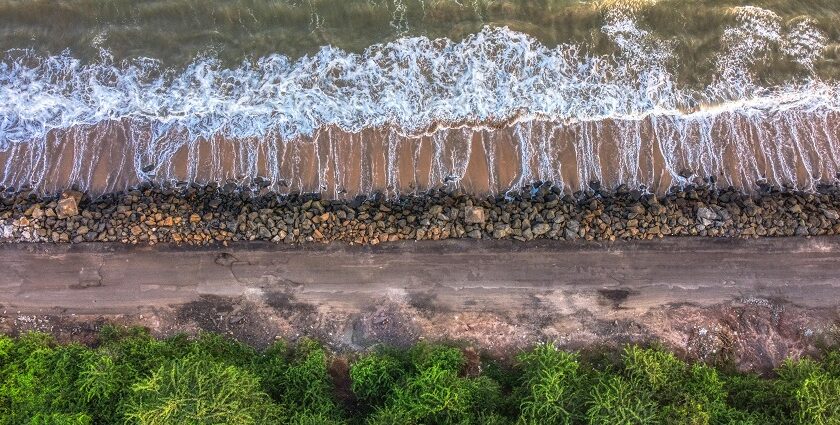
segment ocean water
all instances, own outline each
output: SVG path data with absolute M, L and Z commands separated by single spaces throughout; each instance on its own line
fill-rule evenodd
M 749 191 L 764 183 L 806 190 L 838 181 L 840 162 L 840 3 L 823 0 L 788 2 L 669 1 L 337 0 L 198 2 L 188 0 L 137 2 L 83 0 L 63 2 L 0 2 L 1 49 L 0 82 L 0 185 L 54 191 L 74 186 L 97 192 L 120 190 L 147 180 L 250 183 L 267 180 L 276 191 L 317 191 L 336 198 L 380 191 L 396 196 L 448 184 L 479 193 L 500 193 L 536 181 L 552 181 L 572 191 L 596 181 L 608 186 L 624 184 L 653 191 L 705 181 Z

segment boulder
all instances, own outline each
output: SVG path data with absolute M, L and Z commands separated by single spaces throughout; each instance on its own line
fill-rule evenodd
M 718 219 L 718 215 L 711 208 L 705 207 L 701 207 L 697 209 L 697 220 L 701 222 L 705 226 L 711 226 L 712 222 Z
M 551 230 L 551 226 L 549 224 L 543 223 L 539 223 L 532 226 L 531 229 L 534 235 L 542 235 L 547 233 Z
M 465 222 L 468 224 L 482 224 L 486 222 L 485 210 L 480 207 L 465 207 Z
M 65 198 L 62 194 L 62 198 L 58 202 L 56 209 L 56 211 L 58 218 L 62 219 L 75 216 L 79 214 L 78 207 L 78 202 L 75 197 L 69 196 Z
M 838 211 L 831 209 L 826 208 L 822 208 L 821 210 L 824 216 L 830 220 L 836 220 L 840 219 L 840 213 L 838 213 Z

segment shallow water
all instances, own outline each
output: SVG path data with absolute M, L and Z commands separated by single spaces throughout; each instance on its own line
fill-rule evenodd
M 379 190 L 399 195 L 449 183 L 477 192 L 500 192 L 537 180 L 552 180 L 573 191 L 595 180 L 608 185 L 627 184 L 654 190 L 710 179 L 750 191 L 758 181 L 808 190 L 835 181 L 840 170 L 840 79 L 840 6 L 829 0 L 789 2 L 765 0 L 738 7 L 734 1 L 567 1 L 419 0 L 144 2 L 83 0 L 66 2 L 0 2 L 0 49 L 7 50 L 0 64 L 0 184 L 58 190 L 74 184 L 95 191 L 118 190 L 145 180 L 228 181 L 246 183 L 259 176 L 273 181 L 277 190 L 319 191 L 338 197 Z

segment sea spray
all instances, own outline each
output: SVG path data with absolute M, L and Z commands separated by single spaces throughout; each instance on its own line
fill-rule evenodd
M 309 191 L 348 191 L 336 182 L 345 178 L 341 173 L 366 174 L 351 192 L 390 189 L 397 193 L 408 190 L 398 166 L 399 144 L 430 138 L 432 149 L 428 175 L 411 185 L 426 186 L 463 181 L 471 164 L 474 138 L 478 138 L 487 158 L 490 192 L 523 185 L 535 179 L 550 180 L 576 188 L 594 180 L 643 186 L 686 184 L 694 177 L 714 177 L 745 188 L 762 179 L 809 190 L 838 172 L 837 115 L 840 104 L 838 84 L 813 77 L 813 61 L 827 40 L 804 19 L 785 26 L 772 11 L 750 7 L 734 9 L 738 24 L 724 32 L 714 82 L 702 90 L 678 87 L 673 70 L 678 64 L 668 42 L 639 27 L 631 11 L 618 8 L 606 14 L 602 32 L 618 48 L 614 55 L 596 55 L 580 44 L 563 44 L 550 48 L 524 33 L 490 25 L 461 41 L 410 36 L 374 46 L 357 55 L 328 46 L 295 61 L 278 53 L 228 69 L 212 58 L 198 59 L 182 70 L 167 69 L 155 60 L 144 58 L 116 63 L 105 50 L 96 64 L 86 64 L 67 53 L 44 58 L 26 50 L 9 51 L 0 68 L 0 147 L 6 154 L 2 184 L 55 188 L 73 183 L 91 189 L 114 189 L 151 178 L 197 181 L 247 180 L 260 175 Z M 347 170 L 333 134 L 348 138 L 366 131 L 385 140 L 387 164 L 380 172 L 370 157 L 361 170 Z M 768 88 L 757 83 L 751 69 L 776 47 L 801 65 L 806 78 Z M 514 140 L 516 158 L 496 158 L 496 137 Z M 498 177 L 499 160 L 515 164 L 517 175 L 503 180 Z M 283 166 L 282 161 L 314 161 L 314 170 Z M 112 173 L 124 177 L 103 176 L 99 162 L 113 168 L 118 157 L 126 157 Z M 562 157 L 560 146 L 573 144 L 573 161 Z M 94 154 L 108 148 L 112 159 L 103 162 Z M 72 161 L 61 148 L 62 142 L 72 144 Z M 52 169 L 71 162 L 69 173 L 56 173 Z M 290 149 L 316 150 L 306 155 L 284 153 Z M 358 147 L 368 149 L 377 143 L 362 140 Z M 614 154 L 602 158 L 604 145 Z

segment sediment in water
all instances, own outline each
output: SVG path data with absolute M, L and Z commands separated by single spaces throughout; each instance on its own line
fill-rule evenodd
M 0 242 L 46 242 L 50 243 L 117 242 L 135 244 L 167 243 L 197 245 L 259 240 L 280 243 L 328 242 L 339 241 L 352 244 L 373 244 L 401 240 L 437 240 L 454 238 L 535 240 L 548 239 L 611 241 L 618 239 L 649 239 L 679 236 L 725 237 L 810 236 L 840 234 L 840 186 L 823 186 L 813 194 L 762 186 L 753 196 L 730 189 L 716 189 L 714 185 L 685 187 L 657 196 L 622 186 L 607 191 L 594 182 L 588 190 L 570 194 L 551 184 L 539 182 L 503 196 L 476 197 L 457 189 L 436 189 L 425 194 L 392 199 L 381 196 L 348 200 L 326 200 L 315 194 L 278 195 L 264 188 L 191 184 L 178 186 L 145 184 L 135 189 L 98 196 L 72 191 L 51 195 L 40 195 L 31 191 L 4 191 L 0 205 Z

